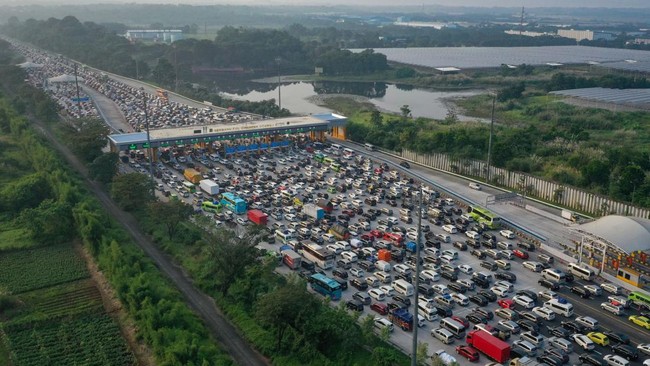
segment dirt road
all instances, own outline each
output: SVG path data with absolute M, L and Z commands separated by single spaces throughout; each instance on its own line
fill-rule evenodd
M 211 298 L 193 286 L 190 279 L 183 274 L 182 268 L 175 264 L 171 259 L 155 246 L 153 242 L 140 230 L 134 217 L 130 214 L 117 207 L 100 185 L 88 179 L 87 170 L 83 163 L 64 145 L 57 140 L 48 128 L 44 124 L 32 120 L 37 128 L 52 145 L 59 152 L 73 168 L 82 174 L 88 187 L 98 199 L 108 214 L 121 224 L 131 236 L 136 244 L 151 258 L 163 274 L 167 276 L 184 297 L 187 303 L 203 320 L 205 324 L 218 342 L 230 354 L 236 365 L 248 365 L 253 366 L 271 364 L 244 340 L 232 324 L 228 322 L 216 306 Z

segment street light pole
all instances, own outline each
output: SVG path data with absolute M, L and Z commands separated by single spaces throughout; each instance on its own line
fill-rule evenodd
M 417 366 L 417 354 L 419 322 L 418 315 L 419 289 L 420 265 L 420 249 L 422 234 L 422 220 L 423 198 L 423 193 L 422 184 L 420 181 L 419 190 L 419 197 L 417 235 L 415 256 L 416 258 L 416 276 L 415 280 L 414 303 L 413 335 L 412 344 L 411 366 Z
M 487 174 L 486 178 L 487 183 L 490 183 L 491 175 L 491 155 L 493 135 L 493 131 L 495 111 L 495 107 L 497 95 L 496 92 L 494 96 L 493 96 L 490 127 L 489 141 L 488 145 L 487 168 Z
M 281 85 L 280 66 L 281 57 L 276 57 L 275 61 L 276 61 L 278 68 L 277 67 L 278 74 L 277 72 L 278 84 L 278 105 L 280 110 L 282 109 L 281 100 Z
M 153 162 L 153 151 L 151 146 L 150 133 L 150 128 L 147 111 L 147 94 L 143 87 L 141 90 L 143 93 L 143 100 L 145 124 L 147 138 L 148 154 L 149 162 L 150 184 L 150 192 L 153 196 L 155 194 L 154 185 Z

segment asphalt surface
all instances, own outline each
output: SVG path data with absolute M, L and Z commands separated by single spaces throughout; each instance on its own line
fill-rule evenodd
M 57 140 L 44 124 L 34 121 L 39 130 L 48 140 L 56 150 L 60 152 L 69 164 L 83 176 L 88 187 L 98 199 L 108 214 L 121 224 L 138 246 L 149 256 L 164 275 L 170 280 L 183 296 L 188 304 L 202 319 L 219 344 L 232 358 L 237 365 L 248 365 L 252 366 L 269 365 L 268 361 L 245 341 L 234 326 L 229 322 L 215 305 L 213 299 L 192 285 L 191 279 L 184 274 L 182 268 L 177 265 L 146 236 L 140 229 L 135 218 L 130 214 L 120 209 L 110 198 L 99 184 L 87 178 L 87 170 L 71 151 Z

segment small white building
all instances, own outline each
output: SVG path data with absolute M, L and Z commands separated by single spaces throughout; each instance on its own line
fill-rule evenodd
M 132 42 L 140 40 L 145 40 L 159 42 L 172 43 L 176 41 L 180 40 L 184 38 L 182 30 L 174 29 L 167 29 L 165 30 L 127 30 L 125 37 Z

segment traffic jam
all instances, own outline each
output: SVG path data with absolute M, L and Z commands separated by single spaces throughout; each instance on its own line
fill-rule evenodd
M 373 159 L 372 146 L 353 149 L 336 144 L 312 142 L 302 140 L 286 148 L 237 156 L 187 149 L 176 149 L 154 166 L 159 196 L 183 200 L 213 220 L 215 225 L 242 228 L 253 224 L 266 225 L 268 236 L 259 246 L 279 259 L 278 273 L 294 273 L 305 279 L 316 296 L 329 297 L 334 307 L 341 301 L 349 311 L 373 316 L 376 334 L 390 335 L 391 342 L 410 355 L 413 331 L 418 331 L 418 340 L 428 344 L 429 354 L 437 356 L 444 362 L 520 365 L 551 365 L 580 364 L 620 366 L 650 364 L 650 298 L 640 292 L 629 292 L 611 283 L 594 284 L 595 271 L 576 263 L 562 264 L 505 226 L 498 216 L 483 207 L 472 207 L 413 179 L 407 161 L 396 164 Z M 139 155 L 133 151 L 131 165 L 135 170 L 145 172 L 144 166 L 137 163 Z M 419 243 L 420 256 L 419 284 L 416 289 L 416 253 Z M 418 240 L 418 222 L 421 218 L 422 238 Z M 471 182 L 470 189 L 481 189 L 480 185 Z M 414 304 L 415 290 L 420 300 Z

